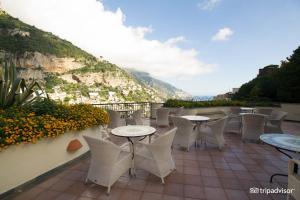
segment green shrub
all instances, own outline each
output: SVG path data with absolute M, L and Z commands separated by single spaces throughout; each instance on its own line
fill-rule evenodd
M 270 102 L 252 102 L 242 101 L 222 100 L 202 101 L 189 101 L 173 99 L 169 99 L 164 103 L 164 107 L 179 107 L 192 108 L 207 107 L 211 107 L 230 106 L 243 106 L 247 107 L 262 106 L 278 106 L 277 104 Z

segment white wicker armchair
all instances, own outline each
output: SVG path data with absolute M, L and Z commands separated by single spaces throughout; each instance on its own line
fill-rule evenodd
M 129 125 L 143 125 L 143 118 L 142 120 L 143 111 L 141 110 L 138 110 L 134 111 L 131 118 L 127 118 L 126 120 L 126 124 Z
M 173 117 L 175 116 L 171 117 L 171 118 L 175 127 L 179 128 L 178 129 L 175 135 L 174 141 L 173 142 L 173 146 L 177 146 L 178 145 L 187 149 L 188 152 L 191 145 L 196 145 L 197 135 L 198 137 L 198 131 L 196 125 L 187 119 L 180 117 Z
M 288 200 L 291 199 L 291 195 L 295 200 L 299 200 L 300 198 L 300 176 L 299 172 L 300 168 L 300 160 L 292 159 L 293 160 L 289 160 L 288 167 L 288 189 L 293 190 L 292 193 L 288 194 L 287 197 Z M 298 173 L 295 173 L 294 169 L 295 169 L 296 165 L 298 169 Z
M 171 154 L 171 148 L 172 144 L 177 128 L 174 128 L 154 139 L 150 144 L 140 142 L 136 145 L 135 164 L 135 168 L 145 170 L 161 178 L 162 183 L 164 183 L 164 178 L 172 172 L 175 168 L 175 164 Z
M 257 114 L 244 114 L 242 117 L 242 140 L 244 141 L 248 140 L 253 141 L 258 141 L 261 134 L 262 135 L 264 133 L 265 117 L 265 115 Z
M 274 110 L 268 118 L 267 123 L 265 125 L 265 132 L 268 133 L 283 133 L 282 126 L 282 122 L 287 115 L 287 112 L 280 111 L 276 111 Z
M 127 172 L 131 168 L 132 164 L 132 157 L 131 153 L 123 151 L 120 147 L 107 140 L 98 139 L 86 136 L 83 136 L 87 143 L 91 151 L 91 161 L 88 172 L 86 180 L 87 181 L 89 180 L 96 184 L 108 187 L 107 193 L 110 193 L 110 189 L 113 184 L 118 180 L 120 176 Z
M 160 108 L 156 110 L 156 125 L 159 126 L 169 126 L 169 111 L 170 113 L 169 109 L 165 108 Z
M 240 114 L 241 112 L 241 108 L 239 107 L 230 107 L 230 110 L 228 114 L 228 118 L 226 122 L 225 128 L 225 132 L 231 132 L 240 134 L 241 132 L 241 127 L 242 123 L 241 122 L 241 118 Z
M 108 128 L 112 129 L 123 125 L 125 124 L 124 121 L 125 120 L 122 120 L 119 112 L 111 110 L 108 110 L 108 112 L 110 120 L 108 126 Z
M 199 135 L 200 140 L 204 139 L 205 144 L 205 146 L 208 141 L 208 143 L 217 145 L 220 150 L 224 147 L 225 143 L 224 135 L 223 135 L 226 122 L 228 117 L 225 117 L 218 120 L 206 123 L 206 124 L 204 127 L 200 128 Z

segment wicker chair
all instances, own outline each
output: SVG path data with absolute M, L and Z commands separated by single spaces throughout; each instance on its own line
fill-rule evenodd
M 96 184 L 108 187 L 107 193 L 110 193 L 110 189 L 113 184 L 118 180 L 120 176 L 127 172 L 131 168 L 132 164 L 132 154 L 128 152 L 122 151 L 121 147 L 118 146 L 109 141 L 90 137 L 86 136 L 83 136 L 87 143 L 91 151 L 91 161 L 86 180 L 86 182 L 89 180 Z
M 126 124 L 129 125 L 143 125 L 143 118 L 142 120 L 143 111 L 141 110 L 138 110 L 134 111 L 131 118 L 127 118 L 126 120 Z
M 159 126 L 169 126 L 169 111 L 170 113 L 169 109 L 165 108 L 160 108 L 156 110 L 156 125 Z
M 145 170 L 161 178 L 162 183 L 164 183 L 164 177 L 171 173 L 175 168 L 175 164 L 171 154 L 171 148 L 172 144 L 177 128 L 174 128 L 160 136 L 155 139 L 150 143 L 146 143 L 140 142 L 136 145 L 135 156 L 135 168 Z
M 110 120 L 108 126 L 108 128 L 112 129 L 117 127 L 125 125 L 125 124 L 124 120 L 122 120 L 119 112 L 111 110 L 108 110 L 108 112 Z
M 255 114 L 244 114 L 242 117 L 242 140 L 245 141 L 247 140 L 252 141 L 259 141 L 259 137 L 264 133 L 265 117 L 265 115 Z
M 226 122 L 225 128 L 225 132 L 231 132 L 240 134 L 241 132 L 241 128 L 242 126 L 240 112 L 241 114 L 241 108 L 239 107 L 230 107 L 230 112 L 228 114 L 228 118 Z
M 300 161 L 300 160 L 292 159 L 293 160 L 289 160 L 288 165 L 288 189 L 293 190 L 292 193 L 288 194 L 287 197 L 288 200 L 291 199 L 291 195 L 295 200 L 299 200 L 300 196 L 300 175 L 298 171 L 298 173 L 295 173 L 295 167 L 298 166 L 298 170 L 299 172 Z
M 287 115 L 287 112 L 279 111 L 272 111 L 271 115 L 269 116 L 266 124 L 265 125 L 265 132 L 268 133 L 283 133 L 282 126 L 282 122 Z
M 197 126 L 187 119 L 180 117 L 173 117 L 175 116 L 171 117 L 171 118 L 173 122 L 174 126 L 178 128 L 173 142 L 173 146 L 178 145 L 187 149 L 188 152 L 191 145 L 196 145 L 197 135 L 198 137 L 198 132 L 196 128 L 196 127 Z
M 217 145 L 220 150 L 224 147 L 225 143 L 225 140 L 223 135 L 225 127 L 226 122 L 228 117 L 224 117 L 224 118 L 211 122 L 206 123 L 206 124 L 204 127 L 200 128 L 199 135 L 200 140 L 204 139 L 205 144 L 205 146 L 207 142 L 213 144 Z

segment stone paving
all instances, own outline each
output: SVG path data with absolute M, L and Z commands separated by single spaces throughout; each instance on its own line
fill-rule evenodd
M 110 199 L 119 200 L 189 200 L 195 199 L 218 200 L 276 199 L 286 199 L 286 195 L 278 194 L 250 194 L 248 190 L 252 187 L 265 188 L 287 188 L 287 177 L 275 177 L 272 184 L 268 182 L 272 173 L 287 173 L 287 158 L 272 147 L 264 144 L 250 143 L 242 143 L 239 135 L 231 133 L 225 133 L 226 145 L 224 149 L 220 151 L 212 146 L 193 148 L 188 152 L 177 149 L 173 149 L 173 157 L 176 163 L 176 171 L 173 172 L 165 179 L 166 183 L 162 184 L 160 178 L 154 176 L 142 170 L 136 170 L 137 174 L 135 178 L 125 174 L 113 185 L 110 195 L 106 195 L 106 188 L 92 183 L 84 183 L 90 160 L 89 156 L 51 176 L 42 182 L 37 184 L 15 196 L 13 199 L 18 200 L 26 200 L 30 199 L 39 200 L 46 200 L 50 199 L 63 200 L 106 200 Z M 300 123 L 284 122 L 284 131 L 294 134 L 300 135 Z M 159 134 L 164 132 L 168 129 L 159 129 Z

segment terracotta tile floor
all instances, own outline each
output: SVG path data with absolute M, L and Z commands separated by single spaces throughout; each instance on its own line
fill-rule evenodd
M 165 185 L 161 184 L 160 179 L 142 170 L 137 170 L 137 177 L 131 178 L 126 174 L 123 176 L 114 184 L 110 195 L 106 195 L 106 188 L 90 183 L 84 185 L 84 180 L 88 169 L 90 158 L 85 158 L 44 181 L 17 195 L 13 199 L 28 200 L 26 199 L 43 200 L 51 199 L 72 200 L 106 200 L 110 199 L 119 200 L 190 200 L 195 199 L 218 200 L 275 199 L 286 199 L 286 195 L 249 194 L 249 187 L 273 188 L 280 187 L 286 188 L 287 184 L 287 177 L 275 178 L 272 184 L 269 183 L 269 179 L 272 173 L 279 172 L 287 173 L 287 158 L 268 145 L 251 143 L 242 143 L 240 138 L 237 134 L 225 133 L 226 146 L 222 152 L 211 146 L 205 147 L 193 148 L 188 152 L 176 149 L 173 150 L 173 156 L 176 163 L 177 170 L 170 174 L 166 179 Z M 284 122 L 284 130 L 294 134 L 300 135 L 300 123 Z M 163 133 L 167 129 L 159 129 L 158 133 Z

